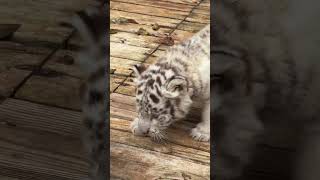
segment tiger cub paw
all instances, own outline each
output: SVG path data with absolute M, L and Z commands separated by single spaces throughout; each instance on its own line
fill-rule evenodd
M 196 127 L 191 130 L 191 134 L 190 134 L 194 140 L 198 141 L 202 141 L 206 142 L 210 140 L 210 130 L 206 130 L 208 129 L 201 127 L 203 126 L 198 126 Z

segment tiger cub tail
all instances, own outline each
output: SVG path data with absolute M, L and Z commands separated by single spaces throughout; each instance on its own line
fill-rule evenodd
M 88 158 L 90 163 L 89 178 L 92 180 L 107 180 L 107 151 L 105 146 L 107 142 L 106 136 L 108 132 L 107 124 L 108 124 L 109 115 L 106 108 L 109 107 L 109 103 L 106 98 L 108 93 L 109 87 L 106 75 L 108 74 L 107 61 L 107 56 L 109 49 L 107 39 L 108 30 L 106 21 L 108 10 L 106 1 L 100 1 L 99 6 L 95 7 L 91 7 L 82 11 L 78 11 L 71 21 L 73 25 L 81 37 L 84 41 L 85 45 L 84 49 L 79 52 L 76 59 L 81 69 L 85 75 L 84 83 L 81 88 L 82 109 L 83 115 L 83 142 L 89 157 Z

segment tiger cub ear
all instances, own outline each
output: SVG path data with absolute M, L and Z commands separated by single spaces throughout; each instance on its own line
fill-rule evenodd
M 147 68 L 147 66 L 143 64 L 138 64 L 134 65 L 131 69 L 131 71 L 132 69 L 136 77 L 142 76 L 141 75 Z
M 173 77 L 167 80 L 167 81 L 161 88 L 162 93 L 165 97 L 170 98 L 176 98 L 187 93 L 188 91 L 188 82 L 186 78 L 182 76 L 173 76 Z

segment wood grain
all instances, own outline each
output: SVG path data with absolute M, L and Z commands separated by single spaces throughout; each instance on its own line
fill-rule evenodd
M 86 176 L 88 169 L 88 165 L 85 158 L 85 154 L 82 150 L 82 145 L 80 137 L 80 113 L 66 110 L 13 99 L 6 99 L 0 106 L 0 164 L 9 170 L 16 169 L 19 173 L 17 175 L 25 173 L 30 173 L 30 178 L 34 175 L 41 177 L 51 179 L 58 177 L 57 179 L 78 179 Z M 0 172 L 2 174 L 6 174 L 2 169 Z M 29 178 L 22 176 L 21 179 Z
M 146 6 L 140 5 L 131 4 L 119 2 L 115 2 L 111 1 L 110 4 L 110 9 L 121 11 L 138 13 L 148 15 L 161 17 L 165 17 L 175 19 L 182 19 L 189 14 L 189 12 L 179 11 L 175 11 L 164 9 L 154 7 L 150 7 L 150 6 L 146 8 Z
M 149 54 L 152 52 L 152 49 L 140 47 L 127 45 L 128 44 L 110 42 L 110 55 L 113 57 L 123 58 L 126 59 L 138 61 L 143 61 L 147 56 Z
M 43 69 L 39 72 L 44 74 L 37 75 L 33 75 L 18 91 L 15 96 L 17 98 L 39 103 L 55 106 L 67 108 L 77 110 L 81 109 L 80 97 L 80 93 L 79 91 L 81 82 L 79 79 L 60 74 L 56 71 L 52 69 Z
M 177 3 L 170 1 L 172 2 L 166 1 L 161 1 L 143 0 L 130 0 L 126 1 L 122 0 L 113 0 L 111 1 L 118 2 L 130 3 L 134 4 L 146 6 L 155 7 L 166 9 L 174 11 L 177 11 L 190 12 L 190 11 L 193 7 L 192 5 L 186 4 Z
M 124 179 L 140 180 L 141 179 L 181 179 L 186 176 L 190 179 L 208 179 L 210 175 L 210 169 L 208 165 L 204 165 L 180 158 L 173 156 L 157 152 L 155 152 L 144 149 L 134 147 L 112 142 L 110 152 L 111 150 L 111 176 Z M 126 169 L 125 173 L 122 169 Z
M 174 19 L 163 17 L 159 17 L 142 14 L 140 14 L 133 12 L 128 12 L 110 9 L 110 18 L 117 18 L 122 17 L 130 19 L 134 19 L 139 25 L 150 25 L 156 23 L 162 26 L 169 28 L 175 28 L 179 22 L 181 22 L 182 21 L 178 19 Z
M 67 136 L 79 137 L 80 133 L 81 119 L 81 114 L 82 113 L 53 107 L 30 102 L 16 99 L 8 98 L 0 105 L 0 110 L 1 124 L 18 127 L 39 130 L 47 131 L 49 132 Z

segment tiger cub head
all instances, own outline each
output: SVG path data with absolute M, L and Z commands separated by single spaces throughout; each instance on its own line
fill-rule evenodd
M 188 81 L 186 77 L 179 74 L 177 70 L 165 63 L 159 63 L 159 62 L 148 67 L 144 65 L 134 65 L 133 70 L 136 76 L 136 104 L 138 116 L 131 125 L 132 130 L 135 135 L 148 135 L 154 140 L 160 142 L 166 138 L 165 131 L 170 124 L 186 116 L 192 102 L 188 90 Z

